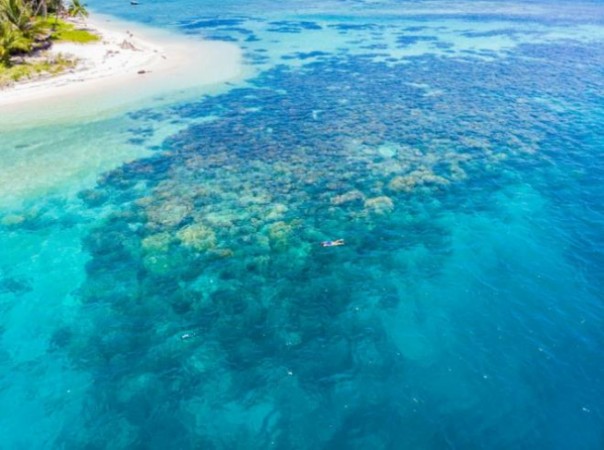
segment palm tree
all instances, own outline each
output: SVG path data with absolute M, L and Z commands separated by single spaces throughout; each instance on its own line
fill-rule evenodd
M 7 22 L 17 29 L 22 31 L 26 29 L 33 15 L 28 5 L 21 0 L 0 0 L 0 19 Z
M 68 9 L 68 14 L 72 17 L 82 17 L 84 18 L 89 16 L 88 12 L 86 8 L 80 1 L 81 0 L 71 0 L 71 3 Z
M 55 14 L 55 20 L 52 28 L 55 29 L 58 24 L 59 18 L 59 16 L 63 13 L 64 9 L 64 5 L 63 0 L 48 0 L 47 3 L 47 9 L 53 13 Z
M 0 21 L 19 32 L 23 35 L 23 37 L 32 41 L 36 39 L 40 32 L 40 27 L 36 20 L 30 4 L 26 3 L 22 0 L 0 0 Z
M 31 41 L 24 37 L 22 33 L 12 27 L 9 23 L 2 21 L 0 24 L 0 64 L 9 67 L 11 64 L 11 55 L 18 51 L 29 51 L 31 48 Z
M 42 16 L 43 18 L 47 18 L 48 14 L 48 5 L 47 0 L 32 0 L 31 3 L 31 8 L 34 12 L 35 17 L 36 16 Z

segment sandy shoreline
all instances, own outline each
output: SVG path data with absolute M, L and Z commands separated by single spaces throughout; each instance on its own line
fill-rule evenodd
M 241 54 L 239 48 L 229 43 L 196 40 L 164 31 L 144 27 L 105 16 L 95 14 L 84 22 L 87 28 L 101 36 L 101 42 L 86 44 L 59 43 L 53 45 L 51 52 L 77 58 L 78 62 L 76 68 L 58 76 L 25 82 L 0 90 L 1 123 L 8 117 L 7 113 L 18 113 L 35 112 L 36 118 L 43 119 L 44 104 L 52 105 L 54 118 L 61 114 L 94 112 L 102 109 L 113 108 L 148 97 L 198 86 L 215 84 L 241 76 Z
M 55 43 L 49 51 L 49 55 L 62 55 L 78 60 L 75 68 L 57 76 L 28 81 L 19 82 L 0 91 L 0 105 L 4 105 L 25 102 L 49 96 L 59 95 L 72 85 L 81 82 L 90 83 L 107 77 L 111 77 L 136 74 L 140 70 L 154 70 L 160 63 L 168 64 L 168 59 L 164 49 L 155 43 L 148 42 L 127 30 L 119 31 L 103 28 L 99 22 L 89 21 L 80 25 L 101 36 L 101 41 L 87 44 L 63 43 Z

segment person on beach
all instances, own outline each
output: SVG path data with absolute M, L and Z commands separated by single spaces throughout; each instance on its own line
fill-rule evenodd
M 337 239 L 339 240 L 331 241 L 324 241 L 321 243 L 322 247 L 329 247 L 340 246 L 345 245 L 344 239 Z

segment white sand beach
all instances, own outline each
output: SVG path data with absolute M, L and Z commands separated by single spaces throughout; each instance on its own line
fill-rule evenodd
M 146 98 L 201 86 L 211 85 L 238 77 L 241 73 L 241 52 L 237 46 L 224 42 L 204 41 L 142 26 L 95 14 L 81 25 L 102 36 L 100 42 L 85 44 L 55 43 L 49 51 L 79 60 L 75 68 L 57 76 L 22 82 L 0 90 L 0 123 L 13 119 L 35 114 L 35 119 L 43 121 L 50 106 L 53 112 L 49 115 L 55 120 L 63 115 L 84 115 L 123 106 Z

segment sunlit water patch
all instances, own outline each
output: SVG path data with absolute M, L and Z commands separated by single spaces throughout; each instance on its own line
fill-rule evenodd
M 209 115 L 219 119 L 190 127 L 166 141 L 165 151 L 107 174 L 96 190 L 83 192 L 82 199 L 110 213 L 83 241 L 91 257 L 78 298 L 90 311 L 82 321 L 71 327 L 60 349 L 95 379 L 86 404 L 108 420 L 83 419 L 82 428 L 93 429 L 95 438 L 114 447 L 136 445 L 231 448 L 395 448 L 400 445 L 418 448 L 466 447 L 482 441 L 482 447 L 595 445 L 601 437 L 594 426 L 602 415 L 593 395 L 603 391 L 597 380 L 603 366 L 592 363 L 602 331 L 584 316 L 584 306 L 601 312 L 597 292 L 583 290 L 581 307 L 571 300 L 583 275 L 564 254 L 570 235 L 564 227 L 548 228 L 556 213 L 550 194 L 550 163 L 572 129 L 576 113 L 554 109 L 532 97 L 547 95 L 583 104 L 590 101 L 580 86 L 599 82 L 599 72 L 587 70 L 580 85 L 572 82 L 574 55 L 598 60 L 602 50 L 563 53 L 569 58 L 544 68 L 541 57 L 562 47 L 525 46 L 513 61 L 482 63 L 425 58 L 395 68 L 356 56 L 334 57 L 293 70 L 284 66 L 264 73 L 247 88 L 172 110 L 176 116 Z M 348 242 L 343 248 L 325 249 L 317 243 L 340 236 Z M 91 436 L 73 434 L 67 441 L 76 448 Z M 474 79 L 482 79 L 481 95 L 472 95 Z M 422 83 L 443 93 L 427 96 Z M 540 67 L 542 80 L 530 75 Z M 563 407 L 566 421 L 557 419 Z M 575 365 L 564 363 L 572 355 Z
M 162 19 L 198 32 L 225 35 L 244 45 L 259 75 L 220 94 L 122 116 L 114 134 L 106 131 L 111 122 L 88 126 L 125 151 L 98 164 L 105 172 L 94 184 L 95 170 L 78 175 L 75 142 L 68 165 L 49 158 L 41 147 L 31 147 L 31 155 L 74 174 L 66 187 L 50 179 L 35 192 L 24 182 L 21 196 L 5 208 L 0 230 L 5 250 L 0 268 L 0 299 L 3 314 L 1 403 L 14 405 L 1 430 L 8 445 L 48 448 L 168 448 L 397 449 L 486 448 L 593 449 L 600 448 L 604 367 L 599 356 L 603 339 L 604 224 L 601 151 L 604 140 L 600 37 L 561 20 L 515 20 L 506 14 L 487 21 L 468 17 L 406 18 L 402 32 L 391 18 L 312 14 L 293 18 L 291 11 L 258 18 L 244 10 L 233 16 L 187 19 L 182 12 L 170 12 Z M 19 161 L 18 147 L 27 151 L 32 142 L 15 134 L 10 161 Z M 323 248 L 320 241 L 345 238 L 343 247 Z M 22 431 L 32 418 L 36 422 L 34 438 Z M 57 188 L 51 197 L 38 195 L 50 186 Z

